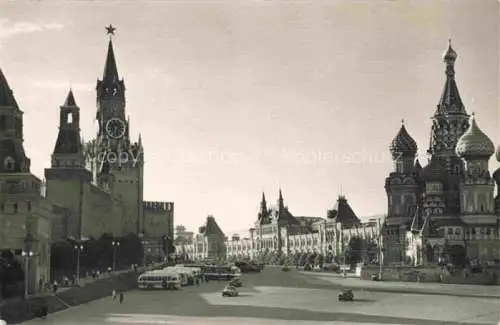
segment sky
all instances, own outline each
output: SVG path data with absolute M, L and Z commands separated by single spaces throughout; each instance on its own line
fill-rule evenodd
M 96 79 L 102 77 L 108 39 L 104 27 L 112 23 L 117 29 L 113 40 L 119 74 L 125 79 L 128 113 L 130 117 L 132 139 L 142 134 L 145 151 L 145 201 L 175 201 L 175 222 L 195 231 L 211 213 L 227 235 L 247 230 L 256 219 L 261 195 L 265 192 L 268 202 L 276 203 L 280 186 L 287 206 L 294 215 L 325 217 L 340 193 L 345 194 L 355 212 L 362 218 L 386 213 L 387 203 L 383 182 L 392 168 L 388 146 L 404 119 L 408 130 L 419 144 L 420 161 L 425 164 L 432 116 L 444 85 L 445 74 L 442 56 L 450 38 L 457 53 L 456 77 L 461 95 L 469 113 L 475 112 L 479 126 L 495 143 L 499 143 L 498 84 L 498 4 L 497 0 L 409 1 L 386 0 L 362 1 L 337 0 L 321 1 L 84 1 L 0 1 L 0 65 L 24 114 L 24 147 L 32 162 L 32 172 L 41 178 L 50 161 L 58 130 L 58 111 L 71 85 L 81 112 L 81 133 L 87 140 L 97 133 L 95 95 Z M 500 165 L 491 158 L 491 169 Z

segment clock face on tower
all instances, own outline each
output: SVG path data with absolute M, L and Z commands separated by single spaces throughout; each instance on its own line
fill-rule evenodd
M 112 118 L 106 123 L 105 130 L 107 134 L 107 135 L 113 139 L 120 139 L 125 135 L 126 127 L 125 122 L 118 118 Z

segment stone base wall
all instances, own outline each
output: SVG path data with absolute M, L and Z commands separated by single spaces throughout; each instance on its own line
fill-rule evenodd
M 490 269 L 486 272 L 482 273 L 469 274 L 466 278 L 463 272 L 455 272 L 453 275 L 439 267 L 414 267 L 403 266 L 399 267 L 382 267 L 382 281 L 389 281 L 414 282 L 423 282 L 457 284 L 500 285 L 500 270 L 494 269 Z M 371 280 L 373 275 L 379 276 L 379 267 L 374 266 L 362 267 L 360 279 L 365 280 Z M 493 275 L 494 272 L 496 276 Z

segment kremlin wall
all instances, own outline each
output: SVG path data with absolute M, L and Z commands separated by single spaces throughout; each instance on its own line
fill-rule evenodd
M 59 129 L 51 159 L 51 167 L 46 169 L 44 181 L 31 173 L 28 155 L 23 146 L 23 113 L 4 74 L 0 69 L 0 250 L 3 255 L 13 255 L 28 272 L 29 293 L 39 291 L 38 283 L 50 280 L 51 244 L 71 238 L 77 241 L 84 241 L 107 234 L 117 237 L 133 234 L 140 236 L 144 242 L 145 254 L 157 259 L 168 255 L 160 247 L 173 239 L 174 202 L 151 202 L 143 200 L 144 151 L 141 137 L 135 142 L 130 139 L 129 120 L 125 118 L 125 83 L 119 76 L 111 37 L 114 33 L 114 29 L 107 31 L 110 36 L 102 81 L 98 79 L 96 102 L 97 109 L 96 118 L 100 126 L 96 138 L 84 144 L 80 134 L 80 111 L 75 95 L 71 88 L 59 110 Z M 111 157 L 123 157 L 128 154 L 132 155 L 126 159 L 107 159 Z M 18 94 L 21 99 L 30 94 Z

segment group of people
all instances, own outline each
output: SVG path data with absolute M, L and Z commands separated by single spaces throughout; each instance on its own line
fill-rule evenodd
M 117 297 L 117 293 L 115 289 L 113 289 L 112 294 L 112 298 L 115 302 L 118 298 L 120 304 L 122 304 L 124 299 L 124 294 L 121 292 Z

